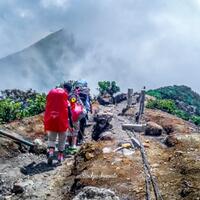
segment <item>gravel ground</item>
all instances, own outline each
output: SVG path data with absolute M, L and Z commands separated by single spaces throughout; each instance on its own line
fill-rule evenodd
M 63 193 L 69 190 L 70 184 L 67 183 L 60 185 L 62 179 L 65 181 L 66 176 L 70 176 L 72 166 L 73 166 L 74 157 L 67 158 L 62 166 L 55 164 L 50 168 L 46 163 L 46 156 L 27 153 L 18 153 L 10 158 L 0 157 L 0 200 L 7 200 L 5 199 L 16 200 L 23 199 L 28 200 L 30 199 L 35 200 L 56 199 L 60 200 L 63 199 Z M 199 173 L 199 134 L 195 134 L 191 141 L 191 135 L 187 136 L 182 135 L 178 139 L 182 142 L 180 146 L 168 148 L 161 143 L 159 137 L 149 137 L 142 135 L 141 136 L 142 141 L 146 143 L 147 146 L 146 151 L 152 168 L 152 172 L 157 176 L 161 191 L 166 199 L 199 199 L 199 185 L 198 181 Z M 109 112 L 113 113 L 113 119 L 111 123 L 113 125 L 112 132 L 116 140 L 115 144 L 122 142 L 129 141 L 129 138 L 126 133 L 121 127 L 123 123 L 130 123 L 133 119 L 133 117 L 119 115 L 124 107 L 126 106 L 126 101 L 115 106 L 99 106 L 99 111 Z M 164 113 L 158 114 L 154 111 L 148 111 L 157 116 L 161 119 L 160 115 L 162 114 L 163 119 L 162 123 L 165 123 L 167 118 L 170 123 L 173 118 Z M 140 194 L 138 183 L 140 181 L 134 180 L 135 174 L 130 184 L 132 188 Z M 91 141 L 91 127 L 88 127 L 86 131 L 86 140 Z M 179 124 L 178 130 L 182 130 L 181 127 L 185 130 L 185 126 L 190 130 L 187 124 Z M 122 189 L 123 184 L 118 184 L 115 189 Z M 184 182 L 189 183 L 189 186 L 185 187 Z M 19 193 L 21 188 L 24 190 L 23 193 Z M 98 165 L 93 169 L 98 171 Z M 133 160 L 137 158 L 135 153 Z M 139 170 L 143 170 L 142 164 Z M 74 182 L 73 176 L 70 181 Z M 94 163 L 98 163 L 97 159 Z M 184 170 L 180 171 L 184 166 Z M 150 116 L 149 118 L 154 119 L 154 118 Z M 141 190 L 143 193 L 143 186 Z M 176 126 L 177 123 L 172 125 Z M 107 158 L 105 158 L 105 164 Z M 127 185 L 124 189 L 127 189 Z
M 9 199 L 17 200 L 22 199 L 30 199 L 34 200 L 43 199 L 53 199 L 56 197 L 58 200 L 58 191 L 54 191 L 52 187 L 53 182 L 54 182 L 53 178 L 59 173 L 62 167 L 55 163 L 53 166 L 48 166 L 46 163 L 46 155 L 37 155 L 29 153 L 18 153 L 18 155 L 14 155 L 14 157 L 8 159 L 0 158 L 0 200 Z M 113 113 L 113 117 L 112 124 L 113 125 L 112 132 L 118 141 L 125 141 L 129 139 L 125 132 L 121 131 L 121 124 L 127 122 L 128 120 L 121 116 L 118 116 L 125 104 L 123 103 L 116 106 L 100 106 L 99 110 Z M 86 131 L 86 139 L 87 141 L 91 140 L 91 128 L 93 127 L 88 127 Z M 16 191 L 16 185 L 21 187 L 25 190 L 20 195 L 20 191 Z M 73 157 L 69 158 L 68 157 L 66 162 L 73 160 Z

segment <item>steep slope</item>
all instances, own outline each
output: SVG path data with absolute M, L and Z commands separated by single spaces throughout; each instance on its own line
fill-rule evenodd
M 69 75 L 69 70 L 72 66 L 72 62 L 74 64 L 82 58 L 84 54 L 83 48 L 77 46 L 74 39 L 73 35 L 70 34 L 63 30 L 58 30 L 60 31 L 55 32 L 42 39 L 36 43 L 25 49 L 21 51 L 1 59 L 0 60 L 0 79 L 2 80 L 0 89 L 5 88 L 12 88 L 16 87 L 21 88 L 32 88 L 34 83 L 35 89 L 39 90 L 43 90 L 47 88 L 51 87 L 66 79 Z

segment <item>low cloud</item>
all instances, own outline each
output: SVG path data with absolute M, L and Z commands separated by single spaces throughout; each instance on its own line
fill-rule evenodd
M 63 9 L 63 8 L 65 9 L 69 7 L 70 5 L 70 1 L 72 0 L 41 0 L 40 3 L 44 8 L 55 7 L 57 7 Z
M 65 67 L 61 60 L 58 69 L 61 73 L 62 78 L 73 79 L 83 78 L 87 79 L 95 91 L 97 81 L 102 79 L 117 80 L 124 91 L 129 86 L 139 90 L 144 85 L 151 88 L 174 84 L 187 84 L 200 93 L 198 73 L 200 73 L 199 63 L 200 59 L 198 53 L 200 49 L 200 28 L 199 23 L 200 11 L 200 5 L 199 0 L 182 1 L 176 0 L 163 1 L 157 0 L 151 2 L 147 0 L 103 0 L 99 1 L 85 0 L 86 1 L 78 0 L 41 0 L 31 1 L 19 0 L 13 1 L 9 0 L 0 3 L 0 20 L 1 24 L 0 31 L 0 49 L 1 47 L 0 58 L 13 53 L 26 47 L 45 36 L 61 28 L 74 35 L 75 42 L 86 50 L 83 57 L 75 62 L 70 63 L 70 69 Z M 29 79 L 29 85 L 35 87 L 34 79 Z M 54 83 L 54 75 L 48 74 L 49 79 Z M 9 85 L 16 85 L 17 81 L 13 78 L 13 84 L 9 82 Z M 43 70 L 48 69 L 46 65 Z

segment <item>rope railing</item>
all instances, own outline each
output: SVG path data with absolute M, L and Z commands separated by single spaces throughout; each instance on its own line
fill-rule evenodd
M 156 200 L 163 200 L 162 196 L 160 192 L 158 184 L 156 180 L 156 177 L 152 175 L 150 165 L 148 161 L 147 155 L 145 151 L 145 149 L 138 135 L 134 130 L 135 125 L 132 126 L 133 127 L 131 131 L 130 129 L 129 130 L 125 128 L 126 130 L 127 135 L 130 137 L 132 145 L 134 146 L 134 137 L 140 143 L 139 145 L 139 149 L 141 154 L 143 165 L 145 176 L 145 180 L 146 196 L 146 200 L 151 200 L 151 194 L 150 189 L 152 185 L 153 189 L 153 190 L 155 197 Z M 144 113 L 145 107 L 145 87 L 141 90 L 139 104 L 139 109 L 137 113 L 137 124 L 140 124 L 141 122 L 142 117 Z M 129 103 L 131 102 L 129 101 L 128 101 Z M 130 92 L 130 89 L 129 90 Z M 129 95 L 128 96 L 129 98 Z M 130 128 L 131 126 L 129 127 Z

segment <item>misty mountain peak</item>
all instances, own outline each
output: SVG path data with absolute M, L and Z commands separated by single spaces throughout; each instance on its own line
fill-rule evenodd
M 42 90 L 51 87 L 55 85 L 59 82 L 67 79 L 70 70 L 68 69 L 72 68 L 72 64 L 76 63 L 84 54 L 84 49 L 77 45 L 73 34 L 70 33 L 63 29 L 50 34 L 49 35 L 21 51 L 10 55 L 4 58 L 0 59 L 0 77 L 3 81 L 0 88 L 14 88 L 16 87 L 24 89 L 34 87 L 39 90 Z

